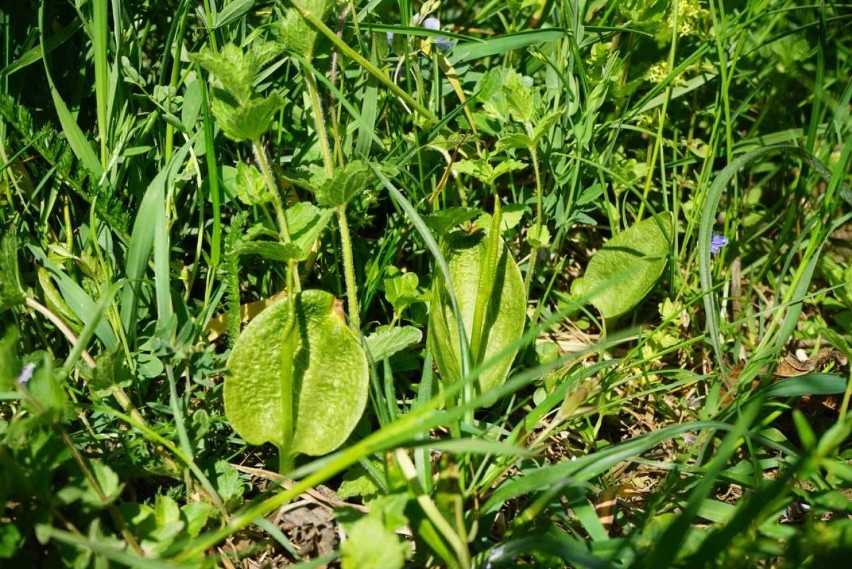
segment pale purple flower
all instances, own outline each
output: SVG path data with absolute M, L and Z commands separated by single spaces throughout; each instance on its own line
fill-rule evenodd
M 432 41 L 437 48 L 442 51 L 447 51 L 454 47 L 455 43 L 453 40 L 443 36 L 433 36 Z M 440 19 L 431 16 L 425 18 L 420 25 L 426 29 L 434 31 L 439 31 L 441 28 Z M 418 20 L 419 14 L 415 15 L 415 22 Z
M 419 25 L 426 29 L 433 31 L 439 31 L 441 28 L 440 19 L 430 16 L 425 18 L 421 21 L 419 12 L 413 16 L 413 25 Z M 443 36 L 432 36 L 432 42 L 440 51 L 448 51 L 455 45 L 455 41 Z M 386 32 L 387 41 L 389 46 L 393 46 L 394 32 Z
M 726 246 L 728 244 L 728 240 L 726 237 L 719 235 L 714 235 L 712 238 L 710 248 L 711 254 L 717 255 L 716 254 L 720 253 L 722 247 Z
M 17 379 L 18 384 L 22 386 L 22 387 L 26 387 L 28 383 L 31 379 L 34 373 L 35 368 L 36 368 L 35 364 L 30 363 L 25 366 L 21 372 Z

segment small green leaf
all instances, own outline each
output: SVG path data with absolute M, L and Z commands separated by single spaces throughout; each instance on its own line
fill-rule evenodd
M 507 103 L 510 115 L 517 121 L 523 123 L 529 122 L 533 119 L 535 111 L 533 103 L 532 90 L 532 79 L 527 77 L 522 76 L 510 68 L 506 73 L 505 82 L 503 88 Z
M 246 483 L 241 477 L 238 471 L 234 468 L 225 460 L 220 460 L 215 463 L 213 480 L 218 493 L 228 510 L 234 509 L 242 504 L 242 500 L 246 487 Z
M 331 179 L 327 179 L 320 185 L 313 188 L 317 201 L 320 206 L 333 208 L 345 205 L 368 186 L 374 177 L 372 170 L 366 162 L 359 160 L 350 161 L 342 170 L 337 170 Z
M 502 211 L 500 227 L 502 232 L 508 231 L 515 228 L 521 222 L 526 211 L 526 206 L 523 204 L 511 204 L 503 206 Z M 488 229 L 492 226 L 493 216 L 489 213 L 483 213 L 477 220 L 475 224 L 478 228 Z
M 310 253 L 315 243 L 327 226 L 333 215 L 333 211 L 317 207 L 307 202 L 299 202 L 289 207 L 285 212 L 291 236 L 291 243 L 299 248 L 300 252 L 298 260 L 305 260 Z
M 496 167 L 491 166 L 487 159 L 479 159 L 474 159 L 457 161 L 452 167 L 458 172 L 470 175 L 487 185 L 492 185 L 501 175 L 517 170 L 525 169 L 525 163 L 515 160 L 501 160 Z
M 11 559 L 24 541 L 21 534 L 16 525 L 10 522 L 6 522 L 0 525 L 0 559 Z
M 593 294 L 588 300 L 608 319 L 620 316 L 635 307 L 650 291 L 661 275 L 666 265 L 672 232 L 672 214 L 665 213 L 660 216 L 649 218 L 614 236 L 593 256 L 583 277 L 573 283 L 571 288 L 573 295 Z
M 232 252 L 239 256 L 257 255 L 269 261 L 286 262 L 292 259 L 299 260 L 301 253 L 301 249 L 293 243 L 288 243 L 284 244 L 276 242 L 266 241 L 250 241 L 248 242 L 239 242 L 233 247 Z
M 386 272 L 387 276 L 383 279 L 383 283 L 386 297 L 393 307 L 395 316 L 398 317 L 404 309 L 413 304 L 422 300 L 422 294 L 419 289 L 419 277 L 414 273 L 403 273 L 397 268 L 391 265 L 386 268 Z
M 379 329 L 365 339 L 368 350 L 374 362 L 378 362 L 389 357 L 398 352 L 418 343 L 422 340 L 422 332 L 418 329 L 412 326 L 402 326 L 389 328 Z
M 499 239 L 494 281 L 483 321 L 482 360 L 487 362 L 499 352 L 516 344 L 523 332 L 525 322 L 526 298 L 520 270 L 503 242 Z M 444 250 L 466 333 L 470 338 L 479 283 L 482 259 L 486 252 L 487 231 L 479 231 L 472 235 L 462 231 L 456 231 L 447 235 Z M 461 356 L 458 341 L 457 325 L 442 277 L 436 277 L 430 311 L 427 343 L 444 381 L 455 381 L 461 377 Z M 485 392 L 502 384 L 507 377 L 519 346 L 515 346 L 509 354 L 494 362 L 479 376 L 478 384 L 481 391 Z
M 283 453 L 319 455 L 331 452 L 344 442 L 363 413 L 368 393 L 369 374 L 367 358 L 358 338 L 345 322 L 339 302 L 328 292 L 307 289 L 295 297 L 296 323 L 292 370 L 282 370 L 281 349 L 287 340 L 283 333 L 288 314 L 289 301 L 285 299 L 270 306 L 248 325 L 236 343 L 227 364 L 229 375 L 225 380 L 224 397 L 226 415 L 235 430 L 250 444 L 274 443 Z M 286 396 L 294 401 L 294 429 L 290 448 L 283 448 L 288 437 L 284 430 L 282 407 Z M 294 394 L 282 393 L 282 383 L 293 386 Z
M 285 48 L 302 56 L 307 59 L 311 59 L 316 41 L 318 32 L 309 22 L 305 20 L 296 8 L 291 7 L 286 10 L 280 26 L 279 35 Z M 308 11 L 322 20 L 337 2 L 333 0 L 302 0 L 301 4 Z
M 272 196 L 266 185 L 262 175 L 255 166 L 240 161 L 237 166 L 236 183 L 237 195 L 240 200 L 247 205 L 251 206 L 263 204 L 271 200 Z
M 475 218 L 482 213 L 480 209 L 459 206 L 443 209 L 423 217 L 424 223 L 440 237 L 446 234 L 460 224 Z
M 533 131 L 532 143 L 536 146 L 541 140 L 553 127 L 564 114 L 564 109 L 556 109 L 549 112 L 536 122 Z
M 528 149 L 534 146 L 534 141 L 528 135 L 521 133 L 510 133 L 499 138 L 495 145 L 496 151 L 504 151 L 508 149 Z
M 551 236 L 547 227 L 542 225 L 540 229 L 534 226 L 529 229 L 527 238 L 531 246 L 536 249 L 549 247 Z
M 201 65 L 205 70 L 214 75 L 223 88 L 238 102 L 247 101 L 251 96 L 251 86 L 257 69 L 253 66 L 252 58 L 239 47 L 231 42 L 224 46 L 219 53 L 205 46 L 201 51 L 192 55 L 192 59 Z
M 364 503 L 368 502 L 371 498 L 375 498 L 379 493 L 379 489 L 364 467 L 360 464 L 356 464 L 351 468 L 347 470 L 337 491 L 337 495 L 345 500 L 350 498 L 357 497 L 361 498 Z M 378 463 L 374 463 L 374 467 L 379 471 L 384 467 Z
M 332 210 L 319 208 L 307 202 L 299 202 L 286 210 L 285 214 L 290 232 L 291 241 L 287 243 L 257 240 L 255 238 L 270 232 L 261 226 L 255 227 L 249 230 L 241 241 L 233 246 L 232 252 L 237 255 L 258 255 L 268 260 L 281 262 L 285 262 L 291 259 L 302 261 L 309 256 L 314 244 L 326 227 L 333 214 Z
M 97 507 L 106 507 L 117 499 L 121 493 L 124 486 L 120 481 L 118 475 L 107 464 L 100 460 L 93 460 L 89 462 L 89 466 L 94 476 L 103 495 L 97 491 L 87 479 L 85 484 L 88 489 L 80 496 L 84 502 Z
M 341 563 L 342 569 L 401 569 L 410 550 L 409 546 L 401 542 L 394 532 L 388 529 L 378 516 L 368 515 L 355 522 L 349 533 L 349 537 L 341 548 L 342 554 Z
M 236 104 L 225 97 L 219 91 L 212 104 L 212 112 L 224 134 L 229 138 L 237 142 L 245 140 L 256 140 L 270 128 L 273 116 L 284 103 L 284 99 L 277 92 L 266 97 L 252 99 Z

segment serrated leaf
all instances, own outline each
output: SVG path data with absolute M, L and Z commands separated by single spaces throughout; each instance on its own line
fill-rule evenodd
M 291 243 L 299 248 L 298 260 L 305 260 L 309 255 L 315 243 L 327 226 L 333 215 L 333 211 L 317 207 L 307 202 L 299 202 L 286 209 L 285 214 L 290 231 Z
M 573 295 L 593 294 L 588 300 L 607 318 L 620 316 L 635 307 L 650 291 L 661 275 L 666 265 L 672 232 L 672 214 L 667 213 L 645 220 L 618 234 L 608 241 L 591 259 L 583 277 L 574 281 L 571 288 Z
M 517 121 L 524 123 L 531 121 L 535 112 L 532 95 L 532 80 L 522 76 L 510 68 L 506 73 L 503 89 L 507 102 L 510 115 Z
M 353 198 L 364 190 L 374 178 L 373 171 L 366 162 L 359 160 L 350 161 L 342 170 L 337 170 L 331 179 L 327 179 L 321 184 L 315 187 L 314 191 L 318 204 L 324 207 L 333 208 L 347 204 Z
M 242 498 L 245 491 L 246 483 L 241 477 L 238 471 L 234 468 L 225 460 L 218 460 L 214 466 L 214 476 L 213 478 L 216 489 L 223 502 L 229 510 L 236 507 L 242 503 Z
M 292 7 L 285 10 L 284 17 L 280 25 L 279 36 L 285 48 L 298 54 L 308 59 L 312 58 L 314 48 L 317 38 L 318 31 L 306 20 L 302 16 L 296 8 Z M 308 11 L 322 20 L 326 15 L 331 7 L 336 4 L 335 0 L 302 0 L 302 6 Z
M 317 290 L 305 290 L 295 297 L 296 320 L 293 341 L 292 370 L 282 369 L 282 349 L 288 341 L 283 334 L 288 315 L 289 302 L 286 298 L 267 308 L 246 327 L 236 343 L 227 364 L 229 375 L 225 380 L 224 397 L 226 416 L 235 430 L 250 444 L 274 443 L 283 453 L 319 455 L 331 452 L 344 442 L 362 415 L 367 399 L 369 378 L 367 358 L 358 338 L 346 324 L 339 302 L 329 293 Z M 282 408 L 285 397 L 291 397 L 294 404 L 294 427 L 290 448 L 284 448 L 286 437 Z M 287 395 L 281 390 L 284 384 L 292 385 L 293 393 Z
M 266 97 L 251 99 L 237 103 L 230 99 L 219 90 L 212 104 L 212 111 L 223 133 L 229 138 L 237 142 L 248 140 L 256 140 L 270 128 L 273 116 L 284 103 L 284 99 L 276 92 Z
M 257 237 L 269 233 L 263 226 L 250 228 L 243 239 L 233 246 L 232 252 L 237 255 L 258 255 L 268 260 L 283 262 L 293 259 L 301 261 L 307 258 L 310 254 L 314 244 L 326 227 L 333 214 L 331 210 L 319 208 L 307 202 L 299 202 L 286 210 L 285 214 L 290 232 L 291 241 L 287 243 L 253 240 Z
M 521 133 L 510 133 L 499 138 L 495 145 L 496 151 L 504 151 L 508 149 L 527 149 L 534 146 L 534 142 L 528 135 Z
M 247 101 L 251 96 L 251 87 L 254 76 L 257 70 L 253 65 L 252 58 L 239 47 L 232 43 L 227 43 L 218 53 L 206 46 L 199 52 L 192 55 L 192 59 L 198 63 L 206 70 L 215 76 L 217 80 L 236 102 Z
M 244 203 L 251 206 L 263 204 L 271 200 L 272 196 L 266 185 L 262 175 L 258 169 L 252 165 L 240 161 L 237 166 L 236 183 L 237 197 Z
M 482 345 L 483 361 L 489 361 L 499 352 L 515 344 L 522 335 L 525 321 L 526 299 L 524 286 L 520 270 L 503 242 L 500 238 L 493 287 L 484 316 Z M 470 338 L 480 277 L 482 259 L 486 251 L 487 232 L 480 231 L 472 235 L 462 231 L 456 231 L 447 235 L 443 249 L 449 269 L 466 333 Z M 432 304 L 430 310 L 427 343 L 444 381 L 455 381 L 461 377 L 461 356 L 458 341 L 458 327 L 443 280 L 439 275 L 435 280 Z M 493 363 L 479 376 L 478 387 L 484 393 L 502 384 L 508 375 L 517 350 L 517 345 L 511 352 Z
M 365 339 L 369 353 L 374 362 L 378 362 L 389 357 L 398 352 L 418 343 L 422 340 L 422 333 L 419 329 L 412 326 L 404 326 L 400 327 L 387 328 L 378 330 Z
M 546 114 L 536 122 L 533 131 L 532 141 L 536 145 L 540 142 L 543 137 L 547 134 L 564 114 L 564 109 L 557 109 L 551 111 Z
M 475 218 L 482 213 L 480 209 L 459 206 L 444 209 L 422 217 L 425 224 L 436 233 L 439 238 L 450 231 L 460 224 Z

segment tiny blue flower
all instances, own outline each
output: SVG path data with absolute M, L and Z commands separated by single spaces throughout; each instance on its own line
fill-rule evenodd
M 17 379 L 18 384 L 25 387 L 31 379 L 36 368 L 35 364 L 30 363 L 25 366 L 21 372 Z
M 712 254 L 716 255 L 720 252 L 722 247 L 726 246 L 728 244 L 728 240 L 726 237 L 719 235 L 715 235 L 712 237 L 710 249 Z
M 394 33 L 392 32 L 387 32 L 386 34 L 387 38 L 387 42 L 389 46 L 392 46 L 394 38 Z
M 454 41 L 443 36 L 433 36 L 432 41 L 437 48 L 442 51 L 447 51 L 454 47 L 455 43 Z M 433 17 L 427 17 L 422 21 L 421 26 L 432 31 L 437 31 L 441 29 L 440 19 Z M 417 18 L 415 15 L 415 22 Z

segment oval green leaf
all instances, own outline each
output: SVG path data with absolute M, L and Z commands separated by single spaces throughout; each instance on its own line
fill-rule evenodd
M 523 332 L 525 322 L 526 296 L 520 270 L 500 238 L 492 293 L 489 298 L 484 317 L 481 347 L 483 362 L 489 362 L 495 355 L 518 341 Z M 482 262 L 486 249 L 488 231 L 479 231 L 472 235 L 462 231 L 453 231 L 446 236 L 444 251 L 466 332 L 470 339 Z M 461 378 L 461 356 L 458 341 L 458 328 L 442 277 L 436 277 L 430 316 L 427 342 L 440 372 L 445 381 L 453 381 Z M 492 363 L 478 378 L 478 389 L 483 393 L 500 385 L 506 380 L 518 348 L 517 345 L 510 353 Z
M 666 265 L 672 232 L 672 218 L 668 212 L 645 220 L 611 238 L 591 259 L 584 276 L 573 283 L 571 292 L 576 295 L 592 294 L 587 300 L 599 310 L 604 317 L 611 318 L 624 314 L 636 306 L 650 291 L 661 275 Z
M 345 441 L 362 415 L 368 395 L 369 370 L 366 355 L 359 340 L 346 323 L 338 301 L 328 292 L 307 289 L 296 296 L 296 324 L 292 370 L 281 370 L 281 349 L 285 344 L 284 329 L 288 313 L 287 299 L 277 302 L 265 310 L 247 326 L 236 343 L 227 364 L 229 374 L 224 385 L 224 400 L 226 416 L 237 433 L 250 444 L 272 443 L 288 454 L 320 455 L 333 451 Z M 293 401 L 294 429 L 291 442 L 288 446 L 283 407 L 288 401 Z M 292 386 L 292 393 L 284 393 L 287 385 Z

